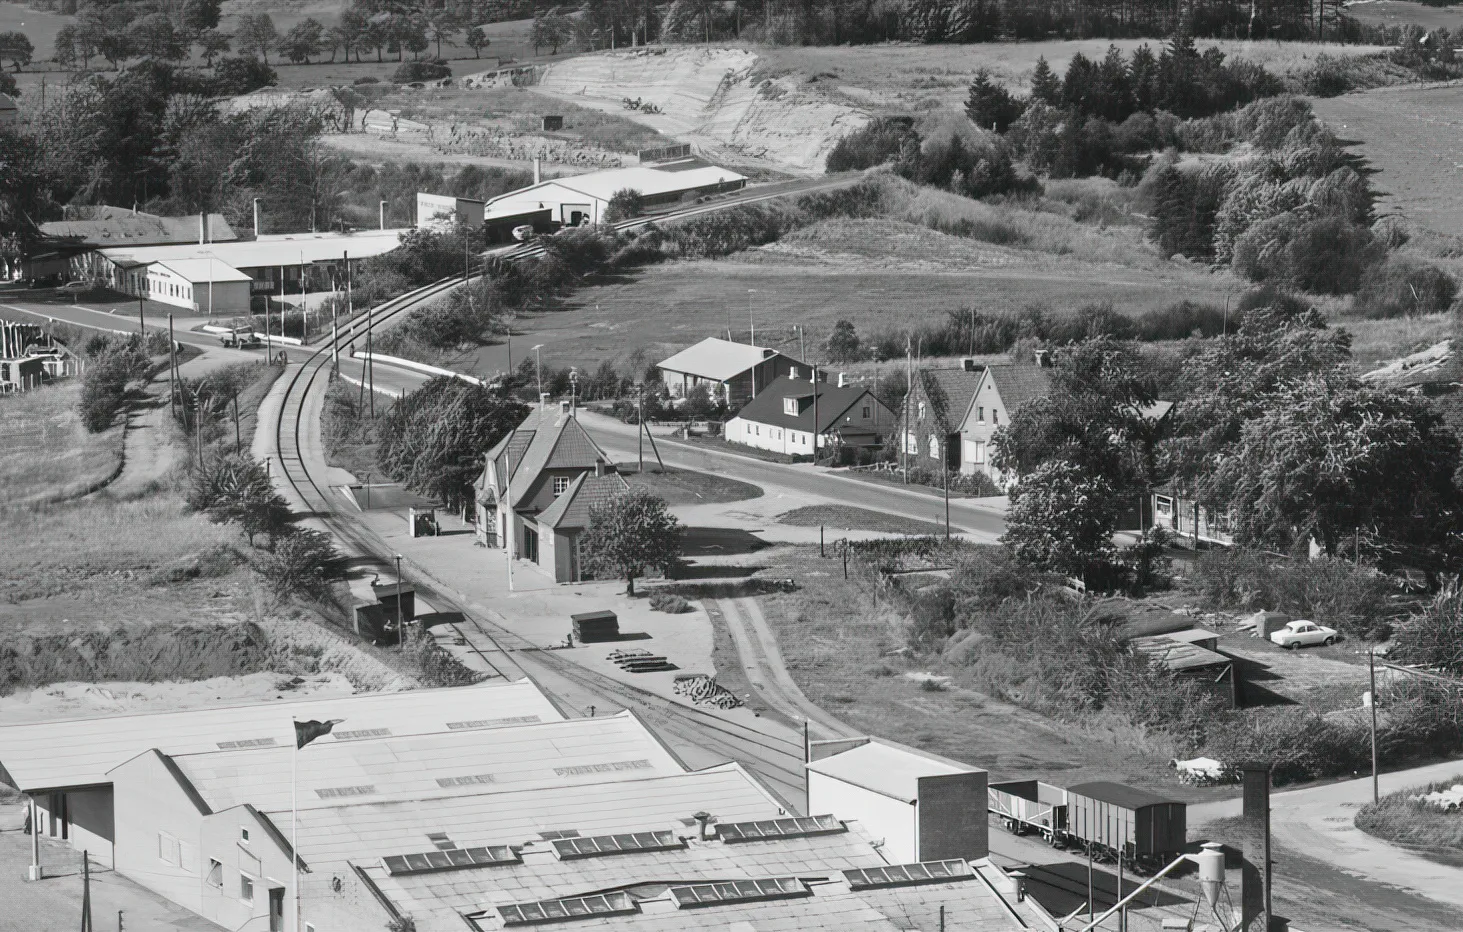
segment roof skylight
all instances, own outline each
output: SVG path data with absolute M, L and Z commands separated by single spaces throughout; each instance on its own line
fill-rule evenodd
M 921 862 L 842 871 L 853 890 L 887 887 L 906 886 L 968 879 L 973 876 L 966 862 L 959 859 Z
M 275 746 L 277 742 L 274 737 L 257 738 L 223 741 L 216 743 L 219 749 L 224 750 L 269 747 Z
M 684 848 L 686 844 L 670 831 L 654 831 L 650 832 L 630 833 L 558 839 L 552 842 L 558 856 L 562 860 L 647 851 L 670 850 Z
M 716 826 L 717 833 L 722 841 L 729 843 L 841 833 L 847 830 L 843 822 L 830 814 L 759 821 L 723 823 Z
M 499 906 L 498 911 L 506 927 L 565 920 L 597 918 L 604 916 L 638 913 L 638 906 L 627 892 L 612 892 L 604 894 L 521 903 Z
M 459 849 L 445 849 L 428 852 L 383 857 L 382 862 L 389 874 L 394 876 L 520 863 L 521 857 L 510 846 L 485 846 Z
M 489 719 L 485 719 L 445 723 L 448 730 L 468 730 L 499 727 L 503 726 L 520 724 L 539 723 L 541 719 L 539 715 L 526 715 Z
M 680 909 L 733 903 L 805 897 L 812 895 L 801 880 L 795 877 L 782 877 L 765 879 L 683 885 L 670 887 L 668 893 Z

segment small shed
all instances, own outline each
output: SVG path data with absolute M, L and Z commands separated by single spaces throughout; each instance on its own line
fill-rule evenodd
M 562 130 L 564 126 L 564 117 L 561 115 L 544 115 L 542 118 L 542 131 L 555 131 Z
M 1217 651 L 1219 637 L 1217 633 L 1201 627 L 1192 627 L 1184 630 L 1167 633 L 1163 637 L 1176 643 L 1188 644 L 1211 651 Z
M 608 610 L 571 614 L 574 638 L 581 643 L 599 641 L 616 640 L 619 636 L 618 618 L 615 612 Z
M 396 626 L 396 617 L 394 604 L 389 609 L 380 603 L 356 605 L 354 616 L 354 630 L 359 637 L 378 646 L 392 645 L 399 642 L 399 631 Z
M 415 591 L 413 586 L 398 582 L 385 584 L 373 583 L 372 589 L 380 606 L 395 620 L 398 600 L 401 608 L 400 615 L 403 622 L 415 619 Z

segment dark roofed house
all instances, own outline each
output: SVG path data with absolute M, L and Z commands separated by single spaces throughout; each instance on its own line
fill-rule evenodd
M 822 379 L 817 383 L 785 375 L 767 386 L 725 425 L 725 437 L 727 441 L 785 454 L 811 456 L 813 452 L 813 437 L 816 432 L 820 451 L 839 446 L 867 447 L 879 445 L 884 434 L 896 423 L 894 413 L 867 388 L 857 385 L 831 385 Z
M 960 368 L 923 369 L 916 373 L 901 420 L 908 419 L 903 432 L 903 452 L 910 467 L 937 471 L 941 469 L 942 456 L 952 470 L 973 471 L 963 465 L 960 432 L 985 371 L 971 360 L 965 360 Z
M 578 539 L 589 523 L 589 507 L 628 489 L 628 484 L 570 410 L 557 406 L 534 409 L 523 422 L 486 454 L 484 471 L 476 484 L 479 540 L 492 547 L 505 547 L 512 540 L 512 556 L 538 564 L 558 582 L 575 582 L 584 578 L 578 552 Z
M 987 366 L 959 428 L 962 441 L 962 461 L 959 465 L 961 472 L 968 474 L 982 472 L 1003 487 L 1011 479 L 991 464 L 990 442 L 1002 425 L 1009 424 L 1012 417 L 1026 402 L 1045 396 L 1051 389 L 1052 380 L 1049 371 L 1041 365 L 1006 365 Z

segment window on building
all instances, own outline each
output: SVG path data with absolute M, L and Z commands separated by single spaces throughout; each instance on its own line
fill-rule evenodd
M 1173 499 L 1167 496 L 1155 496 L 1155 507 L 1158 514 L 1168 516 L 1173 513 Z
M 209 869 L 206 877 L 206 881 L 209 885 L 221 890 L 223 886 L 223 864 L 218 860 L 210 857 L 209 862 Z
M 861 408 L 861 417 L 866 420 L 871 417 L 871 407 L 866 405 Z
M 985 423 L 985 412 L 983 406 L 979 406 L 977 410 L 978 412 L 978 423 Z
M 784 414 L 795 417 L 798 413 L 798 404 L 796 398 L 783 398 L 783 404 Z
M 991 421 L 992 425 L 999 425 L 999 412 L 997 408 L 992 408 L 991 415 Z
M 571 480 L 567 477 L 557 476 L 553 478 L 553 493 L 555 497 L 561 495 L 567 491 Z
M 248 875 L 240 872 L 239 895 L 239 899 L 243 902 L 251 904 L 254 902 L 254 894 L 255 884 L 254 879 Z
M 922 401 L 918 403 L 917 415 L 917 419 L 921 421 L 925 419 L 926 404 Z
M 246 845 L 250 839 L 250 834 L 248 828 L 244 827 L 240 827 L 240 841 Z
M 168 864 L 175 865 L 179 863 L 179 844 L 177 839 L 165 832 L 159 832 L 158 837 L 158 853 L 159 859 Z
M 906 453 L 913 454 L 917 454 L 919 449 L 917 435 L 910 431 L 906 436 Z
M 929 456 L 933 459 L 939 459 L 940 455 L 940 446 L 938 438 L 934 435 L 929 436 Z

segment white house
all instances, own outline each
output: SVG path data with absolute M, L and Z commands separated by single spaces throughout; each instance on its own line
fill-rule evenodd
M 811 371 L 811 367 L 769 348 L 712 337 L 704 340 L 663 360 L 657 365 L 663 381 L 672 397 L 682 398 L 703 384 L 710 390 L 713 400 L 719 397 L 729 405 L 739 406 L 757 396 L 760 390 L 782 377 L 790 375 L 796 370 L 806 373 Z
M 813 455 L 813 435 L 818 435 L 819 450 L 834 445 L 862 447 L 877 446 L 896 423 L 896 415 L 866 387 L 830 385 L 821 378 L 816 385 L 807 379 L 791 375 L 778 379 L 766 387 L 725 425 L 724 436 L 727 441 L 787 455 Z

